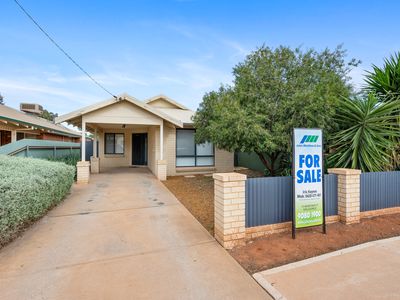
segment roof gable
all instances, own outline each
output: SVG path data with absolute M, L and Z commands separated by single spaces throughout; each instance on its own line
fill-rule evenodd
M 183 123 L 181 121 L 174 118 L 151 106 L 146 103 L 142 102 L 131 96 L 125 93 L 118 96 L 117 99 L 113 98 L 83 108 L 61 116 L 56 119 L 56 123 L 67 122 L 71 120 L 93 112 L 106 107 L 113 105 L 122 101 L 126 101 L 134 105 L 139 107 L 144 110 L 169 122 L 179 127 L 183 127 Z
M 162 95 L 158 95 L 146 100 L 145 103 L 152 106 L 159 108 L 175 108 L 184 110 L 188 110 L 189 109 L 172 99 L 166 96 L 161 94 Z

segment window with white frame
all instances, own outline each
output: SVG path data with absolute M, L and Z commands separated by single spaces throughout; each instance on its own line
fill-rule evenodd
M 208 142 L 201 144 L 196 144 L 194 139 L 195 129 L 176 129 L 176 166 L 179 167 L 209 166 L 214 166 L 214 148 L 213 144 Z
M 105 133 L 105 154 L 124 154 L 124 134 L 122 133 Z

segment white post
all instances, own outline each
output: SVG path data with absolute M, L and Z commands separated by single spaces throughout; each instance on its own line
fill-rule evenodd
M 11 133 L 11 142 L 13 142 L 17 141 L 17 131 L 16 130 L 12 130 Z
M 81 145 L 81 161 L 85 161 L 86 155 L 86 124 L 82 119 L 82 128 Z
M 161 160 L 165 159 L 163 157 L 163 120 L 160 126 L 160 148 L 159 146 L 160 150 L 160 160 Z
M 93 155 L 96 159 L 97 158 L 97 154 L 98 156 L 97 151 L 97 128 L 96 126 L 94 133 L 93 149 Z

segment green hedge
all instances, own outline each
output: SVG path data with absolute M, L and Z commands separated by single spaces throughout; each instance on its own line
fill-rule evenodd
M 69 191 L 74 180 L 75 168 L 60 162 L 54 162 L 38 159 L 13 157 L 0 155 L 0 247 L 4 245 L 14 238 L 20 231 L 41 217 L 51 208 L 60 202 Z

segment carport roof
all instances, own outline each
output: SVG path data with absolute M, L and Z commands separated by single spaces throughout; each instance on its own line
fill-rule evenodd
M 81 117 L 81 116 L 97 110 L 108 106 L 112 105 L 121 101 L 127 101 L 165 120 L 179 127 L 183 127 L 183 122 L 169 115 L 164 112 L 141 101 L 125 93 L 124 93 L 116 97 L 100 102 L 94 104 L 74 111 L 70 113 L 57 117 L 55 121 L 57 123 L 68 122 L 74 119 Z

